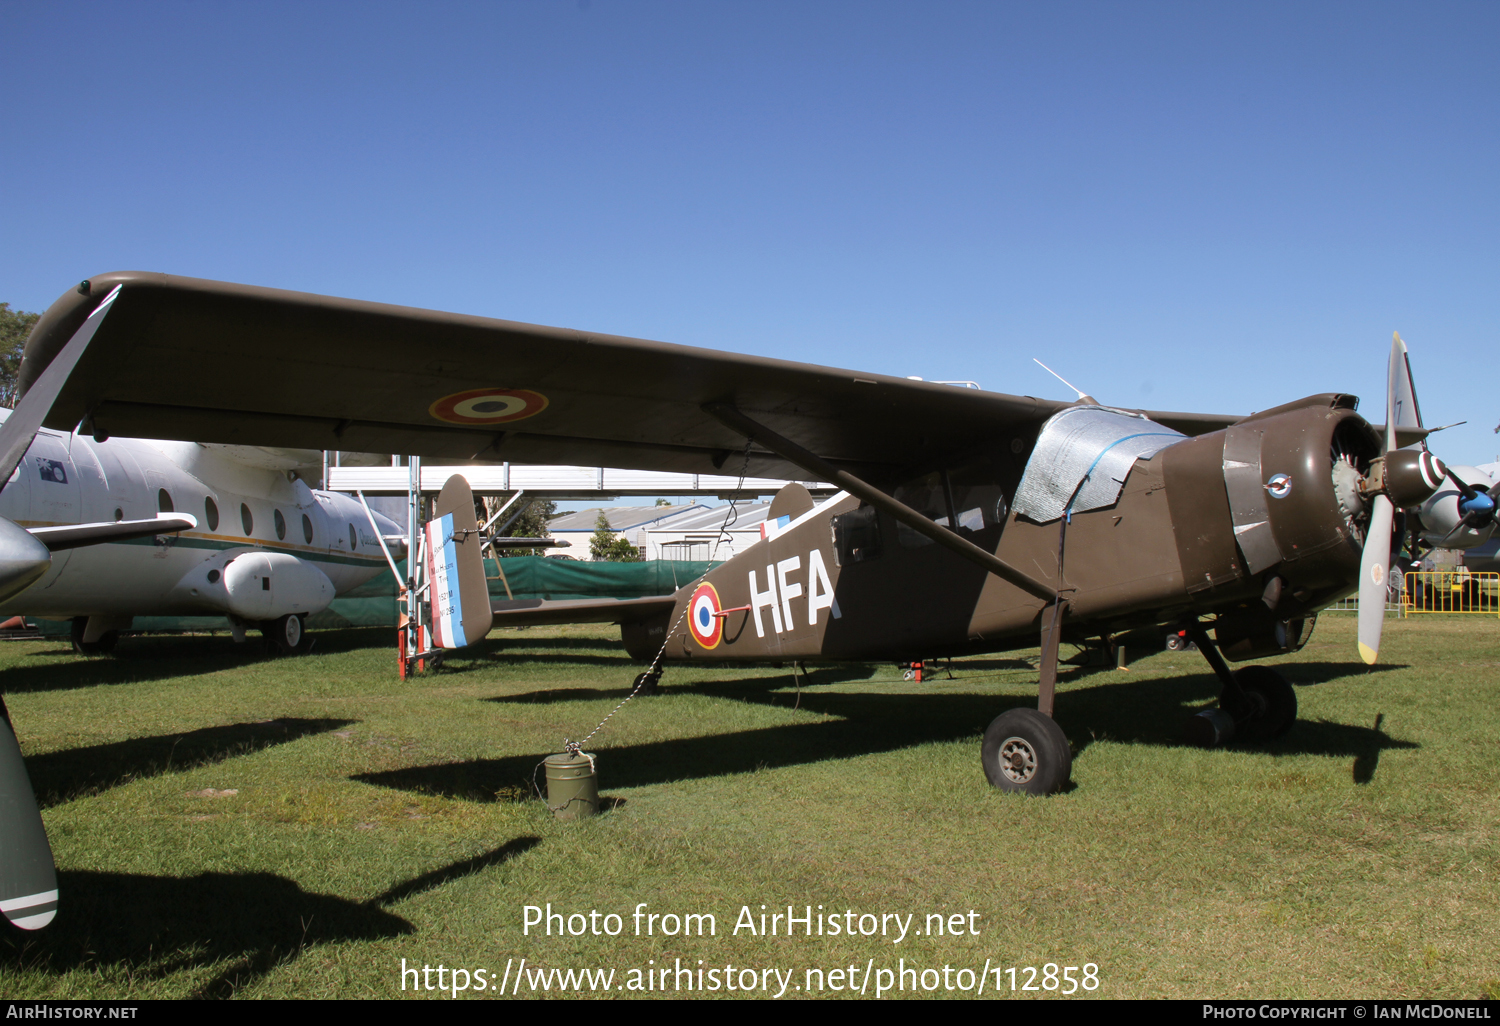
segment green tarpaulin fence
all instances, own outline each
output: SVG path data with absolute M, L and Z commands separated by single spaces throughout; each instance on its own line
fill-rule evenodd
M 699 561 L 590 562 L 532 557 L 511 557 L 501 562 L 514 599 L 547 599 L 632 598 L 669 594 L 701 577 L 713 563 Z M 327 609 L 309 618 L 309 628 L 331 628 L 355 626 L 396 626 L 398 619 L 397 585 L 389 570 L 383 570 L 377 577 L 335 599 Z M 132 628 L 138 631 L 190 631 L 229 630 L 225 617 L 137 617 Z M 485 561 L 492 600 L 506 600 L 506 590 L 497 572 L 495 559 Z M 67 634 L 70 628 L 66 621 L 35 621 L 43 634 Z M 404 560 L 397 565 L 404 575 Z

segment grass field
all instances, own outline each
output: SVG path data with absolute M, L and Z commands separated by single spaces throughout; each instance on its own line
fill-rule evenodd
M 1459 616 L 1388 622 L 1381 666 L 1366 670 L 1354 655 L 1354 618 L 1326 615 L 1303 653 L 1277 662 L 1299 687 L 1299 722 L 1269 748 L 1201 751 L 1177 743 L 1183 719 L 1215 698 L 1217 684 L 1197 652 L 1156 653 L 1133 660 L 1130 671 L 1074 671 L 1061 682 L 1057 714 L 1075 749 L 1072 789 L 1044 800 L 991 791 L 978 765 L 979 734 L 1001 710 L 1035 700 L 1035 653 L 955 662 L 955 679 L 910 684 L 888 665 L 816 667 L 799 693 L 789 672 L 766 668 L 668 669 L 664 696 L 630 701 L 591 743 L 609 812 L 584 822 L 557 823 L 529 790 L 538 760 L 588 731 L 618 702 L 635 673 L 610 628 L 508 630 L 419 680 L 397 681 L 389 631 L 326 632 L 310 656 L 275 661 L 220 637 L 127 638 L 114 658 L 78 658 L 59 643 L 15 642 L 0 647 L 0 677 L 55 849 L 62 899 L 59 918 L 43 933 L 0 932 L 0 997 L 436 997 L 437 965 L 466 969 L 469 999 L 491 996 L 501 975 L 527 997 L 539 970 L 615 969 L 612 994 L 650 986 L 688 997 L 676 968 L 718 970 L 718 980 L 795 997 L 901 985 L 884 996 L 970 996 L 1009 996 L 1047 963 L 1096 966 L 1099 997 L 1500 997 L 1500 788 L 1496 782 L 1500 620 Z M 760 918 L 791 906 L 890 931 L 868 935 L 759 936 Z M 523 934 L 525 905 L 621 917 L 619 936 Z M 714 915 L 716 935 L 636 935 L 632 912 Z M 402 989 L 401 961 L 435 971 Z M 746 906 L 757 930 L 734 930 Z

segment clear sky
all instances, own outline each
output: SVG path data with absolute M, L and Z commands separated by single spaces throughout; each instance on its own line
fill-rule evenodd
M 930 379 L 974 379 L 990 390 L 1072 398 L 1031 360 L 1036 356 L 1108 404 L 1246 413 L 1319 391 L 1354 391 L 1380 421 L 1391 331 L 1408 340 L 1427 423 L 1471 422 L 1434 438 L 1433 449 L 1453 463 L 1489 463 L 1500 452 L 1497 344 L 1500 340 L 1500 3 L 1443 3 L 692 2 L 356 3 L 73 3 L 0 1 L 0 108 L 9 147 L 0 169 L 0 301 L 39 311 L 85 275 L 138 268 L 552 324 Z

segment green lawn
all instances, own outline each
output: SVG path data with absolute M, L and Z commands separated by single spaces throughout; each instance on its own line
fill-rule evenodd
M 1045 800 L 1003 795 L 989 789 L 978 764 L 979 734 L 999 711 L 1035 700 L 1035 653 L 955 662 L 955 679 L 908 683 L 889 665 L 815 667 L 799 694 L 787 669 L 667 669 L 664 696 L 631 700 L 591 743 L 609 812 L 587 822 L 557 823 L 529 791 L 535 765 L 568 737 L 582 737 L 620 700 L 635 673 L 610 628 L 508 630 L 417 680 L 397 681 L 390 630 L 325 632 L 311 656 L 275 661 L 221 637 L 126 638 L 113 658 L 81 659 L 54 641 L 0 645 L 0 677 L 55 848 L 63 903 L 57 920 L 41 934 L 0 931 L 0 995 L 7 997 L 401 997 L 401 965 L 467 969 L 471 1000 L 524 957 L 528 970 L 614 969 L 614 994 L 661 968 L 710 971 L 743 986 L 745 970 L 791 998 L 821 972 L 825 997 L 870 975 L 866 996 L 915 968 L 887 997 L 971 995 L 987 962 L 985 996 L 1027 983 L 1024 967 L 1095 965 L 1100 997 L 1500 997 L 1500 789 L 1496 783 L 1500 620 L 1469 615 L 1389 622 L 1379 668 L 1357 663 L 1353 616 L 1326 615 L 1301 654 L 1278 662 L 1299 687 L 1300 719 L 1283 741 L 1264 749 L 1191 750 L 1176 741 L 1184 718 L 1213 699 L 1217 684 L 1197 652 L 1137 657 L 1128 671 L 1075 671 L 1060 683 L 1058 717 L 1074 745 L 1073 789 Z M 759 919 L 792 906 L 889 931 L 870 936 L 759 936 Z M 619 936 L 522 934 L 525 905 L 559 912 L 621 916 Z M 716 936 L 637 935 L 633 911 L 715 916 Z M 746 905 L 758 931 L 733 930 Z

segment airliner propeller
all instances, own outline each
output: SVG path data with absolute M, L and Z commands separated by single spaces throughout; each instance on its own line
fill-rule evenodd
M 1458 508 L 1461 516 L 1454 528 L 1443 538 L 1437 547 L 1444 547 L 1462 531 L 1468 529 L 1479 533 L 1496 522 L 1497 506 L 1495 500 L 1487 493 L 1479 490 L 1466 482 L 1450 469 L 1446 475 L 1459 488 L 1462 496 L 1458 504 Z

